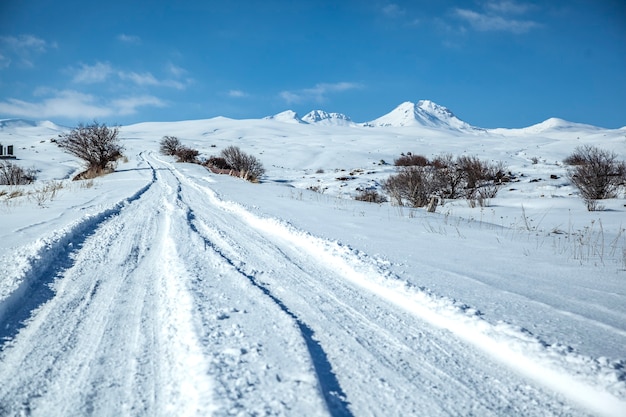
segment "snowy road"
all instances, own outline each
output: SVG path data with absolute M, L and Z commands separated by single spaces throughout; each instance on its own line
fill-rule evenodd
M 532 337 L 506 325 L 491 325 L 469 307 L 406 284 L 375 257 L 333 241 L 323 240 L 280 219 L 263 217 L 218 195 L 205 178 L 191 176 L 155 156 L 146 154 L 141 168 L 152 173 L 148 185 L 126 200 L 74 225 L 35 257 L 24 275 L 23 284 L 0 305 L 0 415 L 67 416 L 98 415 L 194 416 L 198 415 L 373 416 L 505 416 L 546 416 L 625 415 L 623 383 L 606 383 L 613 375 L 575 355 L 557 354 Z

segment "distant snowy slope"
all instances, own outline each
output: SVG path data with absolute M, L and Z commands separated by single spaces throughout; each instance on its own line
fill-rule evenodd
M 372 126 L 391 126 L 395 127 L 412 126 L 421 126 L 435 128 L 449 129 L 472 130 L 476 128 L 458 118 L 448 109 L 429 100 L 421 100 L 416 103 L 408 101 L 401 104 L 389 113 L 366 124 Z
M 317 124 L 333 126 L 344 126 L 355 125 L 349 117 L 340 113 L 329 113 L 322 110 L 314 110 L 306 114 L 303 118 L 302 116 L 302 121 L 312 124 Z
M 490 132 L 500 134 L 508 134 L 523 135 L 532 134 L 561 133 L 595 133 L 606 129 L 591 125 L 572 122 L 558 118 L 553 117 L 544 121 L 527 127 L 516 129 L 499 128 L 493 129 L 489 129 Z
M 43 130 L 47 129 L 50 130 L 57 131 L 66 130 L 66 128 L 58 125 L 50 121 L 35 121 L 23 119 L 0 119 L 0 132 L 6 132 L 17 129 L 30 128 L 39 128 Z
M 297 113 L 291 110 L 289 110 L 270 116 L 265 117 L 264 120 L 273 120 L 290 123 L 301 123 L 299 124 L 305 123 L 298 115 Z

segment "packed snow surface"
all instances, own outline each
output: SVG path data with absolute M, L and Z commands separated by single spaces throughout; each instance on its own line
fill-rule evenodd
M 603 200 L 605 211 L 589 212 L 567 179 L 562 161 L 578 145 L 592 144 L 626 157 L 625 129 L 610 130 L 553 119 L 525 129 L 477 129 L 459 120 L 445 108 L 428 101 L 400 105 L 401 111 L 379 123 L 357 124 L 342 115 L 314 111 L 302 120 L 292 111 L 261 120 L 216 119 L 123 126 L 119 132 L 125 156 L 114 173 L 91 181 L 71 181 L 82 163 L 61 151 L 51 139 L 68 129 L 49 122 L 0 121 L 0 144 L 14 144 L 18 159 L 12 162 L 39 171 L 35 184 L 0 189 L 0 416 L 225 416 L 230 415 L 319 416 L 625 416 L 626 407 L 626 199 Z M 470 208 L 465 201 L 447 201 L 435 212 L 353 200 L 359 189 L 380 189 L 380 182 L 395 172 L 391 164 L 403 151 L 432 157 L 443 152 L 503 162 L 517 180 L 504 186 L 486 207 Z M 160 138 L 172 135 L 207 158 L 232 144 L 262 160 L 267 172 L 259 184 L 213 174 L 200 165 L 179 163 L 158 153 Z

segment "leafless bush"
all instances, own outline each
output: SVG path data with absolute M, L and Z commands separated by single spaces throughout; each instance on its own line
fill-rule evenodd
M 238 147 L 234 146 L 230 146 L 221 151 L 221 156 L 229 166 L 231 166 L 234 170 L 238 171 L 240 176 L 245 179 L 253 182 L 258 181 L 259 177 L 265 173 L 265 170 L 261 162 L 255 157 L 245 153 Z
M 0 185 L 23 185 L 32 183 L 36 178 L 36 170 L 32 169 L 25 169 L 9 161 L 0 161 Z
M 177 150 L 175 154 L 178 162 L 197 163 L 197 158 L 199 154 L 198 150 L 181 145 Z
M 307 187 L 307 190 L 322 194 L 325 192 L 326 188 L 320 185 L 311 185 Z
M 573 153 L 566 157 L 563 161 L 566 165 L 573 166 L 577 166 L 586 164 L 586 148 L 590 148 L 592 146 L 584 146 L 582 147 L 577 147 Z
M 387 198 L 374 189 L 363 189 L 358 191 L 360 192 L 355 196 L 355 200 L 379 204 L 387 201 Z
M 173 136 L 164 136 L 160 142 L 160 152 L 165 155 L 169 155 L 172 156 L 177 154 L 182 145 L 180 141 L 177 137 Z
M 431 195 L 438 191 L 437 188 L 433 167 L 428 167 L 411 166 L 409 167 L 401 167 L 398 173 L 391 176 L 381 184 L 383 190 L 389 194 L 394 202 L 398 205 L 404 205 L 405 200 L 411 207 L 422 207 L 427 204 Z
M 58 191 L 63 188 L 63 183 L 60 181 L 52 181 L 44 184 L 40 187 L 29 194 L 29 198 L 36 202 L 40 207 L 46 207 L 47 203 L 53 200 L 57 195 Z
M 452 154 L 442 154 L 433 159 L 432 164 L 436 171 L 439 193 L 441 198 L 454 199 L 464 196 L 464 189 L 466 181 L 466 177 L 465 173 L 454 159 Z
M 227 163 L 225 158 L 212 156 L 210 158 L 205 161 L 204 165 L 210 168 L 214 168 L 220 170 L 230 170 L 235 169 Z
M 394 166 L 425 166 L 429 165 L 429 160 L 425 157 L 421 155 L 413 155 L 412 153 L 408 153 L 394 160 Z
M 491 163 L 483 161 L 474 156 L 462 156 L 455 158 L 450 154 L 443 154 L 436 157 L 425 166 L 400 166 L 397 174 L 391 176 L 383 184 L 383 190 L 389 194 L 394 202 L 400 205 L 407 201 L 412 207 L 421 207 L 426 205 L 432 196 L 438 197 L 440 202 L 446 199 L 467 198 L 471 206 L 486 205 L 489 199 L 495 197 L 502 183 L 505 179 L 505 170 L 502 163 Z
M 122 156 L 122 147 L 119 143 L 118 135 L 119 131 L 119 127 L 109 128 L 104 124 L 94 123 L 87 125 L 80 124 L 78 127 L 67 133 L 59 135 L 57 142 L 59 146 L 75 156 L 82 159 L 88 163 L 88 170 L 103 173 L 112 168 L 115 161 Z
M 599 209 L 598 200 L 610 198 L 615 198 L 619 189 L 626 181 L 626 162 L 618 160 L 617 156 L 614 152 L 603 150 L 593 146 L 588 145 L 576 148 L 573 154 L 566 158 L 566 161 L 576 161 L 577 163 L 568 169 L 568 178 L 579 191 L 589 211 L 594 211 Z

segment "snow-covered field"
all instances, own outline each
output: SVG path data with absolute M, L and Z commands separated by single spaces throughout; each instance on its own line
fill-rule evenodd
M 588 212 L 566 177 L 562 160 L 579 145 L 591 144 L 626 157 L 626 128 L 610 130 L 553 119 L 524 129 L 477 129 L 431 102 L 405 103 L 389 114 L 364 125 L 341 115 L 318 112 L 299 118 L 291 111 L 261 120 L 215 119 L 121 126 L 120 135 L 127 158 L 114 173 L 91 181 L 70 181 L 82 165 L 49 140 L 67 129 L 48 122 L 0 121 L 0 143 L 14 145 L 20 166 L 39 169 L 38 180 L 29 186 L 0 187 L 0 412 L 0 416 L 164 415 L 405 416 L 626 416 L 626 198 L 604 200 L 605 211 Z M 504 186 L 487 207 L 470 208 L 465 200 L 447 201 L 432 214 L 420 209 L 354 201 L 357 188 L 376 187 L 394 171 L 393 162 L 404 151 L 431 157 L 445 152 L 503 162 L 518 180 Z M 259 158 L 268 170 L 259 185 L 211 173 L 199 165 L 177 163 L 157 152 L 162 136 L 172 134 L 207 158 L 232 144 Z

